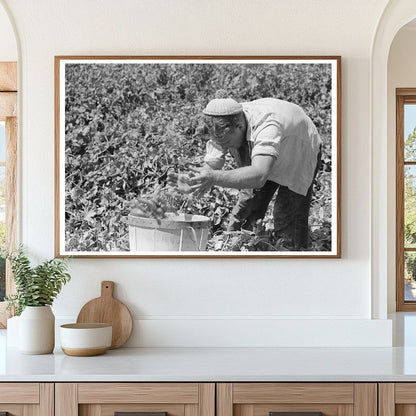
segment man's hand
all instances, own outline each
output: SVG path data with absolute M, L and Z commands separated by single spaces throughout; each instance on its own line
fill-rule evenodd
M 253 158 L 251 165 L 231 170 L 214 170 L 207 165 L 199 169 L 191 169 L 194 173 L 194 177 L 190 177 L 188 183 L 192 191 L 196 196 L 200 196 L 208 190 L 214 185 L 226 188 L 241 189 L 254 189 L 261 188 L 267 180 L 273 167 L 275 160 L 274 156 L 264 155 L 258 155 Z
M 179 192 L 187 194 L 191 193 L 192 191 L 189 181 L 190 181 L 190 179 L 193 175 L 192 173 L 188 174 L 177 173 L 172 171 L 169 171 L 167 177 L 167 184 L 176 188 Z
M 203 166 L 205 167 L 199 168 L 191 168 L 192 172 L 188 182 L 190 186 L 191 191 L 195 196 L 200 197 L 206 192 L 212 188 L 215 184 L 215 171 L 207 165 Z

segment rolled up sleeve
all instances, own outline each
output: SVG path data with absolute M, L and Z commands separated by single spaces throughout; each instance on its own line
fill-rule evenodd
M 206 153 L 204 158 L 204 162 L 209 165 L 213 169 L 217 170 L 222 169 L 225 163 L 225 155 L 226 151 L 220 146 L 213 141 L 209 140 L 206 145 Z
M 276 125 L 268 125 L 253 135 L 254 140 L 253 143 L 252 153 L 251 154 L 252 158 L 258 155 L 269 155 L 277 158 L 279 155 L 281 139 L 281 133 L 279 129 Z

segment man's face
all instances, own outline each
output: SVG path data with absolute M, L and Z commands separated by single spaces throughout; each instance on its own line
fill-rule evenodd
M 235 125 L 226 127 L 224 130 L 214 133 L 213 140 L 221 146 L 227 148 L 239 148 L 243 144 L 245 132 L 245 124 L 243 118 Z
M 214 135 L 214 141 L 223 147 L 230 148 L 238 148 L 242 145 L 243 141 L 244 135 L 241 129 L 237 126 L 238 127 L 229 128 L 220 135 Z

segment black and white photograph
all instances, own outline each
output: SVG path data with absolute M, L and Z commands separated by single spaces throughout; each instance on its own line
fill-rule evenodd
M 340 83 L 340 57 L 76 57 L 56 56 L 55 61 L 56 182 L 56 256 L 115 257 L 340 257 L 340 163 Z

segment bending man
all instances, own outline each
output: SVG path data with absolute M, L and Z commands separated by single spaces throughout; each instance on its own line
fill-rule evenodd
M 192 192 L 202 194 L 214 185 L 231 188 L 240 189 L 239 199 L 231 214 L 228 230 L 250 229 L 259 219 L 263 219 L 272 198 L 277 191 L 273 214 L 275 239 L 282 239 L 284 245 L 293 250 L 307 249 L 309 244 L 309 231 L 308 220 L 314 179 L 318 170 L 321 157 L 321 139 L 314 124 L 300 107 L 287 101 L 271 98 L 266 98 L 240 103 L 221 95 L 210 101 L 203 112 L 213 120 L 213 135 L 207 144 L 207 152 L 204 160 L 206 165 L 189 180 Z M 222 170 L 227 152 L 231 153 L 238 167 L 232 170 Z

